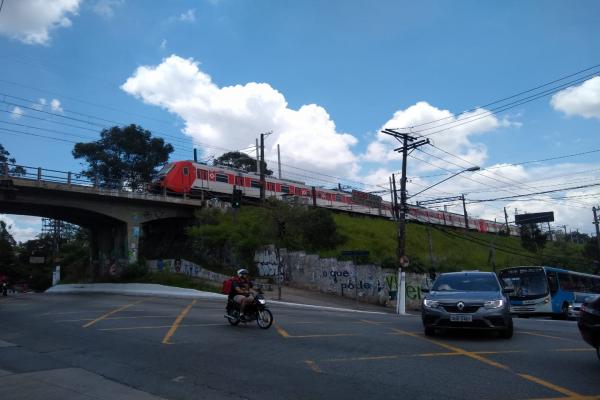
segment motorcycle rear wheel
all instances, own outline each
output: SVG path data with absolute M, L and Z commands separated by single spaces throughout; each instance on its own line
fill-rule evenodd
M 262 309 L 264 310 L 259 310 L 257 313 L 257 325 L 262 329 L 269 329 L 273 322 L 273 317 L 271 312 L 267 309 Z

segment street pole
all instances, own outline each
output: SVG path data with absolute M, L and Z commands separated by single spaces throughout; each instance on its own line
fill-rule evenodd
M 465 224 L 465 228 L 468 232 L 469 227 L 467 211 L 466 207 L 465 198 L 464 194 L 461 195 L 462 199 L 464 215 Z
M 260 192 L 260 199 L 263 204 L 265 201 L 265 186 L 266 186 L 264 166 L 265 162 L 264 157 L 264 138 L 265 134 L 261 132 L 260 137 Z
M 506 232 L 508 236 L 510 233 L 508 221 L 508 215 L 506 209 L 506 207 L 504 207 L 505 222 L 506 226 Z
M 600 222 L 597 213 L 599 209 L 595 207 L 593 207 L 594 222 L 593 222 L 595 226 L 597 243 L 598 249 L 598 257 L 599 267 L 600 265 L 600 226 L 599 228 Z
M 281 168 L 280 148 L 280 147 L 279 143 L 278 145 L 277 143 L 277 147 L 278 165 L 278 178 L 281 179 L 282 179 Z
M 396 221 L 399 221 L 399 214 L 398 201 L 396 183 L 395 174 L 392 174 L 393 197 L 392 201 L 393 201 L 394 214 Z
M 413 150 L 424 145 L 429 144 L 429 139 L 422 139 L 417 141 L 417 138 L 407 133 L 402 133 L 397 130 L 391 129 L 385 129 L 381 132 L 392 136 L 400 142 L 403 146 L 393 150 L 402 152 L 402 172 L 400 184 L 400 200 L 399 215 L 397 231 L 397 239 L 398 243 L 396 252 L 398 265 L 398 296 L 403 296 L 404 292 L 404 274 L 401 263 L 405 258 L 406 236 L 406 223 L 407 201 L 406 185 L 407 179 L 407 159 L 409 150 Z M 397 306 L 397 313 L 401 314 L 405 314 L 405 299 L 400 297 Z

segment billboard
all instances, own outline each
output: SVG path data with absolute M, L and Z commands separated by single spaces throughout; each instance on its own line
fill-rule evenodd
M 541 212 L 541 213 L 537 213 L 521 214 L 515 215 L 515 223 L 518 225 L 530 224 L 534 224 L 546 222 L 554 222 L 554 212 Z
M 381 196 L 379 196 L 355 190 L 352 190 L 352 202 L 356 204 L 363 205 L 372 208 L 377 208 L 381 207 L 382 200 Z

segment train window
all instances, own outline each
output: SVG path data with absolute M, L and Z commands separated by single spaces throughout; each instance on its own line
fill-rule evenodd
M 217 173 L 216 176 L 216 180 L 217 182 L 228 183 L 229 181 L 228 176 L 227 174 Z
M 251 180 L 251 187 L 254 188 L 259 188 L 259 190 L 261 186 L 259 181 L 253 180 Z
M 189 174 L 189 168 L 187 167 L 183 167 L 183 174 L 184 176 L 188 176 Z
M 335 196 L 335 201 L 340 202 L 342 201 L 342 199 L 341 195 L 337 194 Z
M 290 188 L 287 186 L 282 185 L 281 188 L 281 192 L 284 193 L 290 193 Z
M 199 169 L 197 171 L 197 178 L 202 180 L 206 180 L 207 178 L 207 171 Z

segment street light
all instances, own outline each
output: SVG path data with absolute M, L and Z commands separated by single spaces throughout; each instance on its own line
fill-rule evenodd
M 422 190 L 417 193 L 410 196 L 407 198 L 411 198 L 416 196 L 452 178 L 462 173 L 467 172 L 472 172 L 477 171 L 481 169 L 479 166 L 474 166 L 463 170 L 453 174 L 450 176 Z

